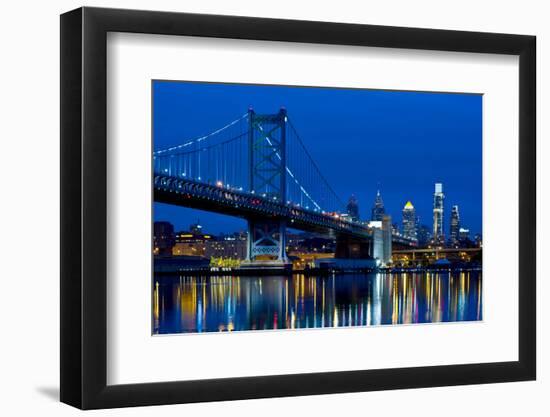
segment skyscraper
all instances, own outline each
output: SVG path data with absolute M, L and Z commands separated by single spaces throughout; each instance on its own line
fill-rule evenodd
M 417 220 L 416 211 L 414 207 L 410 201 L 407 201 L 402 211 L 402 217 L 403 233 L 404 237 L 411 239 L 417 240 L 418 236 L 417 235 Z
M 436 243 L 444 243 L 445 240 L 444 235 L 443 221 L 444 209 L 444 204 L 443 183 L 435 183 L 435 187 L 433 205 L 433 238 Z
M 384 265 L 388 265 L 391 261 L 392 257 L 392 223 L 390 215 L 383 215 L 382 220 L 382 225 L 383 247 L 383 256 L 381 261 Z
M 417 229 L 418 243 L 420 247 L 422 247 L 428 245 L 432 237 L 431 228 L 425 225 L 419 225 Z
M 349 201 L 347 207 L 347 212 L 350 218 L 354 221 L 358 221 L 359 219 L 359 208 L 358 204 L 357 199 L 353 194 L 349 199 Z
M 380 194 L 380 191 L 378 189 L 374 205 L 372 209 L 372 213 L 371 220 L 374 221 L 382 221 L 385 214 L 384 204 Z
M 460 219 L 459 213 L 459 209 L 457 205 L 453 205 L 451 213 L 450 226 L 450 241 L 452 245 L 456 245 L 459 239 Z

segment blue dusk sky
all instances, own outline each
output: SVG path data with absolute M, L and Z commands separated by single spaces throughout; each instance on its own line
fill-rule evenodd
M 369 219 L 377 188 L 381 193 L 385 207 L 395 223 L 401 224 L 403 207 L 409 199 L 416 209 L 421 223 L 431 227 L 434 183 L 442 181 L 445 198 L 444 228 L 448 236 L 452 204 L 459 206 L 462 227 L 469 228 L 472 234 L 482 232 L 482 95 L 351 89 L 153 81 L 153 137 L 155 150 L 176 145 L 219 128 L 243 114 L 252 106 L 257 113 L 276 113 L 283 106 L 308 150 L 329 183 L 345 203 L 353 193 L 358 199 L 361 219 Z M 208 233 L 231 232 L 244 229 L 244 220 L 213 213 L 154 203 L 154 221 L 170 221 L 179 230 L 185 230 L 198 219 Z

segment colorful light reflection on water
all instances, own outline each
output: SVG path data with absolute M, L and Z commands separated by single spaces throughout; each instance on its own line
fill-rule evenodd
M 324 277 L 297 275 L 290 277 L 246 277 L 224 276 L 199 277 L 155 275 L 153 294 L 153 333 L 159 334 L 285 329 L 386 325 L 482 320 L 482 272 L 474 271 L 461 272 L 436 272 L 353 275 L 339 275 Z

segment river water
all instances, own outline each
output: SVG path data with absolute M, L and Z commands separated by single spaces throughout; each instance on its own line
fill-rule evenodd
M 175 275 L 155 275 L 153 285 L 153 333 L 158 334 L 310 328 L 386 325 L 482 320 L 482 277 L 479 271 L 450 272 L 380 273 L 361 275 L 339 275 L 324 277 L 314 277 L 301 275 L 285 276 L 244 277 L 228 276 L 194 277 Z

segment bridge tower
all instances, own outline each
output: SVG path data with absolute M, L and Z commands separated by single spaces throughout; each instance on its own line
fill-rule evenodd
M 249 187 L 250 192 L 277 202 L 285 203 L 286 199 L 286 134 L 287 116 L 285 108 L 281 108 L 277 114 L 256 114 L 253 109 L 249 109 L 248 151 Z M 248 218 L 248 227 L 247 261 L 243 266 L 257 267 L 264 265 L 271 267 L 283 267 L 289 264 L 286 252 L 286 224 L 283 219 L 267 218 Z

